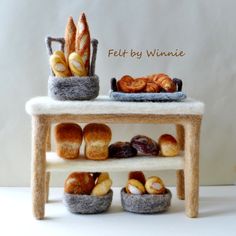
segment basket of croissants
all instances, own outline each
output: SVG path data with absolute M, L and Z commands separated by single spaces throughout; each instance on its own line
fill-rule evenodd
M 90 100 L 96 98 L 99 93 L 99 79 L 95 72 L 95 66 L 98 42 L 96 39 L 90 40 L 90 33 L 85 14 L 83 12 L 79 18 L 78 25 L 76 26 L 72 17 L 69 17 L 66 27 L 64 38 L 60 38 L 46 37 L 46 44 L 50 58 L 49 60 L 51 71 L 48 82 L 48 95 L 55 100 Z M 60 50 L 52 50 L 52 44 L 52 43 L 58 42 L 61 46 Z M 92 55 L 90 59 L 90 43 L 92 46 Z
M 92 173 L 84 172 L 74 172 L 69 175 L 65 181 L 64 190 L 64 194 L 63 201 L 68 210 L 73 213 L 86 214 L 95 214 L 103 212 L 108 210 L 112 202 L 113 192 L 111 188 L 112 182 L 108 173 L 104 172 L 99 173 L 99 172 Z
M 121 200 L 122 206 L 125 211 L 136 213 L 145 214 L 159 213 L 167 210 L 171 204 L 172 195 L 169 189 L 166 188 L 161 178 L 157 176 L 152 176 L 146 179 L 142 171 L 134 171 L 130 172 L 126 186 L 121 190 Z
M 186 99 L 186 94 L 182 91 L 182 87 L 183 83 L 182 80 L 175 78 L 171 78 L 167 74 L 161 73 L 149 75 L 143 77 L 135 78 L 129 75 L 124 75 L 117 81 L 115 77 L 111 79 L 111 85 L 110 98 L 114 100 L 123 101 L 180 101 Z

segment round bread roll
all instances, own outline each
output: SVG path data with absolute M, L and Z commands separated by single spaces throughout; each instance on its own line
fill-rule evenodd
M 112 180 L 110 179 L 106 179 L 101 182 L 97 184 L 96 185 L 93 189 L 91 195 L 98 196 L 102 196 L 106 195 L 109 191 L 111 187 L 112 183 Z
M 180 149 L 178 143 L 175 138 L 171 135 L 167 134 L 162 134 L 164 135 L 161 135 L 158 142 L 159 144 L 162 156 L 169 157 L 173 157 L 178 155 L 180 151 Z
M 159 177 L 153 176 L 151 177 L 149 177 L 146 182 L 145 187 L 147 192 L 151 194 L 160 194 L 165 193 L 165 187 L 163 182 Z
M 145 188 L 143 184 L 139 181 L 135 179 L 129 179 L 127 183 L 126 188 L 125 188 L 127 193 L 134 194 L 138 194 L 136 195 L 143 194 L 145 193 Z
M 146 181 L 144 173 L 141 171 L 131 171 L 133 172 L 129 172 L 128 180 L 129 179 L 135 179 L 142 183 L 144 186 Z
M 112 134 L 110 129 L 107 125 L 103 124 L 92 123 L 85 126 L 83 132 L 85 143 L 85 155 L 88 159 L 97 160 L 103 160 L 108 158 L 108 147 L 111 140 Z
M 83 138 L 82 131 L 81 127 L 77 124 L 73 123 L 62 123 L 57 125 L 56 124 L 55 131 L 56 149 L 57 155 L 63 158 L 70 159 L 74 159 L 79 157 L 80 152 L 80 148 L 82 141 Z
M 64 185 L 64 190 L 66 193 L 73 194 L 84 194 L 89 195 L 94 187 L 95 184 L 93 178 L 89 173 L 83 172 L 72 172 L 67 178 Z

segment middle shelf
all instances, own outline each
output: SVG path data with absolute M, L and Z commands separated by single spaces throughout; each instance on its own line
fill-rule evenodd
M 46 171 L 66 171 L 97 172 L 103 172 L 107 171 L 116 172 L 139 170 L 147 171 L 148 170 L 175 170 L 184 169 L 184 152 L 180 153 L 181 155 L 174 157 L 167 157 L 145 156 L 140 156 L 128 158 L 118 159 L 112 158 L 105 160 L 93 161 L 95 160 L 89 160 L 83 157 L 83 156 L 77 159 L 73 160 L 68 160 L 60 158 L 55 152 L 46 152 Z

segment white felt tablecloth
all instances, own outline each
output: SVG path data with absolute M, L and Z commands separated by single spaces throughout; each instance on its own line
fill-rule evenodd
M 57 101 L 52 99 L 48 97 L 36 97 L 29 100 L 26 104 L 26 109 L 27 113 L 31 115 L 52 114 L 113 114 L 158 114 L 163 115 L 167 114 L 171 115 L 180 114 L 199 115 L 203 114 L 204 110 L 204 103 L 189 98 L 181 102 L 125 102 L 113 101 L 107 96 L 98 96 L 95 100 L 87 101 Z

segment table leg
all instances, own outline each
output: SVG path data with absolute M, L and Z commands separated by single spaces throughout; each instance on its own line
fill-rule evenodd
M 185 128 L 185 166 L 184 170 L 185 182 L 185 207 L 186 215 L 189 217 L 193 218 L 198 216 L 199 200 L 199 145 L 200 131 L 201 119 L 199 118 L 194 117 L 194 118 L 186 123 Z
M 50 172 L 46 172 L 45 188 L 45 203 L 48 203 L 49 199 L 49 193 L 50 183 L 50 179 L 51 173 Z M 48 129 L 47 138 L 46 146 L 46 150 L 47 152 L 51 151 L 51 125 Z
M 184 200 L 185 198 L 184 180 L 184 171 L 182 170 L 177 170 L 176 173 L 176 177 L 177 181 L 176 186 L 177 196 L 180 200 Z M 181 152 L 182 151 L 184 151 L 184 133 L 184 129 L 183 125 L 176 124 L 176 130 L 177 140 L 179 144 Z
M 48 130 L 48 122 L 46 118 L 44 117 L 39 116 L 35 116 L 33 117 L 32 118 L 32 158 L 31 177 L 32 195 L 33 213 L 37 220 L 38 219 L 43 219 L 44 217 L 45 199 L 45 186 L 46 164 L 46 141 Z

